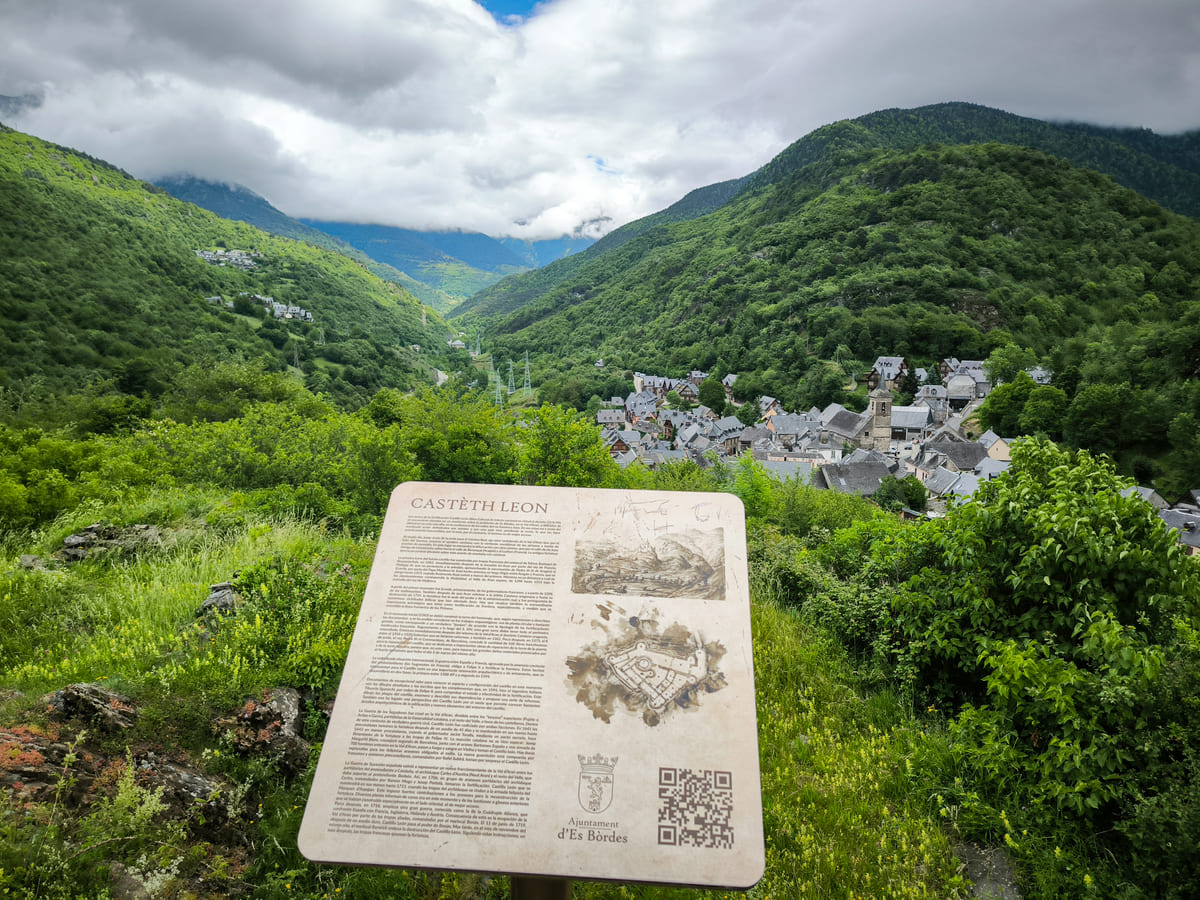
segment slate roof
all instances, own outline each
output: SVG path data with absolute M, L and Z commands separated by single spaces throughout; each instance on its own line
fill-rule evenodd
M 1035 367 L 1025 370 L 1032 378 L 1037 385 L 1047 385 L 1051 384 L 1053 376 L 1052 371 L 1040 366 Z
M 936 496 L 943 496 L 950 492 L 959 479 L 960 473 L 953 472 L 942 465 L 931 472 L 924 482 L 927 491 Z
M 745 426 L 739 436 L 739 441 L 752 443 L 764 438 L 770 439 L 773 435 L 766 427 L 754 425 L 756 426 Z
M 870 421 L 872 417 L 866 413 L 858 414 L 844 408 L 825 423 L 828 430 L 842 437 L 851 438 L 857 436 Z
M 997 440 L 1003 440 L 993 430 L 989 429 L 977 439 L 977 443 L 983 446 L 988 451 Z
M 770 419 L 767 428 L 775 434 L 781 434 L 800 435 L 821 427 L 820 420 L 811 418 L 808 414 L 778 414 Z
M 963 442 L 940 439 L 928 442 L 924 446 L 924 452 L 938 452 L 945 456 L 954 468 L 962 472 L 972 472 L 987 454 L 987 449 L 979 443 L 973 442 Z
M 678 450 L 669 450 L 655 449 L 648 454 L 650 464 L 654 466 L 660 466 L 672 462 L 682 462 L 691 458 L 686 451 Z
M 657 404 L 652 400 L 647 400 L 639 399 L 628 408 L 630 413 L 634 416 L 639 418 L 656 416 L 658 411 Z
M 890 474 L 887 466 L 882 462 L 869 461 L 860 463 L 830 463 L 819 468 L 813 479 L 813 485 L 844 493 L 868 496 L 875 493 L 878 489 L 882 480 Z
M 1158 511 L 1159 517 L 1171 528 L 1177 531 L 1179 542 L 1191 548 L 1200 548 L 1200 516 L 1176 509 L 1163 509 Z
M 808 482 L 812 474 L 813 467 L 811 462 L 801 461 L 761 460 L 760 464 L 769 474 L 780 480 L 784 480 L 794 477 L 799 477 L 801 481 Z
M 891 428 L 902 428 L 906 430 L 920 430 L 932 423 L 932 414 L 928 406 L 893 406 L 891 416 Z
M 996 460 L 986 456 L 975 468 L 974 473 L 982 480 L 991 480 L 1006 470 L 1011 466 L 1011 462 L 1006 460 Z
M 637 455 L 632 449 L 624 453 L 619 453 L 613 458 L 619 467 L 626 468 L 638 459 Z
M 664 424 L 668 423 L 677 428 L 680 428 L 688 424 L 692 418 L 688 411 L 669 409 L 664 409 L 659 416 L 659 421 Z
M 1157 509 L 1166 509 L 1169 505 L 1163 497 L 1156 491 L 1152 488 L 1141 486 L 1128 487 L 1121 491 L 1122 496 L 1128 496 L 1135 492 Z
M 879 356 L 875 362 L 873 369 L 874 372 L 878 373 L 882 382 L 887 382 L 892 381 L 899 375 L 901 368 L 904 364 L 904 357 L 897 356 L 893 357 L 883 356 Z
M 839 463 L 846 464 L 857 464 L 867 462 L 880 462 L 891 467 L 893 462 L 888 457 L 878 451 L 871 449 L 856 448 L 853 452 L 841 459 Z
M 617 409 L 600 409 L 597 413 L 597 422 L 602 425 L 609 424 L 615 425 L 623 423 L 625 418 L 623 410 Z
M 718 433 L 724 437 L 729 437 L 741 433 L 746 426 L 735 416 L 727 416 L 719 419 L 715 422 L 715 428 Z
M 978 487 L 980 480 L 976 475 L 970 472 L 963 472 L 949 491 L 956 496 L 960 496 L 967 497 L 973 495 Z

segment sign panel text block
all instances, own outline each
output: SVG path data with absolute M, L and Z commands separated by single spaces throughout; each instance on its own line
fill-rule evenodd
M 744 515 L 739 499 L 725 494 L 414 483 L 398 486 L 391 501 L 298 840 L 303 854 L 318 861 L 747 888 L 762 876 L 764 860 Z

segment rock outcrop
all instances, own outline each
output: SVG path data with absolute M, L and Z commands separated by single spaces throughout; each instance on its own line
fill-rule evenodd
M 292 774 L 302 771 L 307 765 L 311 745 L 301 736 L 302 724 L 302 701 L 298 691 L 287 686 L 263 692 L 262 698 L 248 698 L 236 715 L 217 719 L 214 724 L 214 732 L 229 733 L 238 752 L 250 754 L 266 754 L 276 759 L 285 771 Z

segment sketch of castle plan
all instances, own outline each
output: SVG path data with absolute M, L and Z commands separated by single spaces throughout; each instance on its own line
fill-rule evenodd
M 683 659 L 650 645 L 644 641 L 639 641 L 624 649 L 608 655 L 605 659 L 614 674 L 630 690 L 640 693 L 652 709 L 661 711 L 685 690 L 697 684 L 707 676 L 707 657 L 704 647 L 697 641 L 691 654 Z

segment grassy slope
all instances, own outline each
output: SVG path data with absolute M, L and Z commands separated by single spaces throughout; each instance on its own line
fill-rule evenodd
M 767 873 L 752 897 L 847 896 L 956 897 L 961 882 L 945 836 L 919 799 L 910 797 L 904 759 L 922 733 L 894 696 L 864 693 L 839 650 L 789 612 L 757 599 L 754 606 L 755 653 L 768 863 Z M 325 564 L 327 571 L 349 563 L 354 591 L 361 592 L 372 553 L 371 543 L 329 538 L 310 526 L 284 521 L 238 528 L 223 535 L 196 531 L 194 517 L 218 499 L 215 495 L 175 491 L 109 509 L 127 516 L 179 516 L 172 547 L 129 565 L 84 564 L 58 576 L 19 574 L 13 552 L 46 552 L 85 517 L 66 518 L 41 541 L 11 546 L 5 556 L 5 591 L 22 591 L 30 601 L 71 593 L 73 622 L 54 646 L 8 644 L 0 684 L 32 697 L 74 681 L 93 681 L 133 695 L 149 708 L 142 717 L 157 730 L 138 729 L 128 740 L 155 746 L 162 756 L 220 748 L 203 715 L 208 699 L 236 705 L 237 690 L 252 694 L 258 686 L 253 669 L 240 663 L 252 639 L 231 631 L 231 646 L 203 649 L 186 638 L 194 612 L 210 584 L 230 578 L 237 569 L 276 554 Z M 229 769 L 211 759 L 209 768 L 254 783 L 262 820 L 242 823 L 253 854 L 241 878 L 253 885 L 253 896 L 321 897 L 343 891 L 410 897 L 428 896 L 428 883 L 392 873 L 312 865 L 299 858 L 294 843 L 304 796 L 304 781 L 288 784 L 241 764 Z M 581 883 L 574 890 L 579 897 L 721 897 L 721 893 Z M 0 704 L 0 723 L 19 718 L 28 701 L 15 697 Z M 485 888 L 476 880 L 446 875 L 467 896 L 484 896 Z M 232 886 L 219 876 L 195 884 L 216 897 Z M 162 727 L 183 706 L 191 707 L 190 717 Z M 256 645 L 267 647 L 266 629 Z M 26 840 L 39 832 L 18 832 Z

